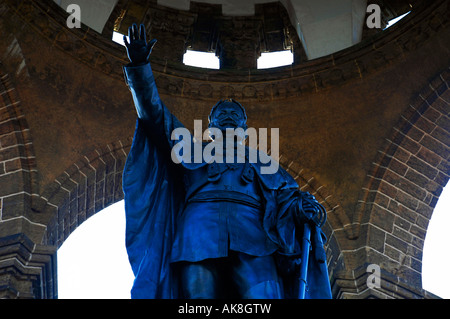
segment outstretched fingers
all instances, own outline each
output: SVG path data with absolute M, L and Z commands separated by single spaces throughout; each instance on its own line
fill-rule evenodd
M 142 23 L 140 26 L 140 40 L 142 40 L 146 41 L 146 32 L 145 27 Z
M 133 40 L 139 40 L 139 32 L 137 24 L 134 23 L 132 26 L 133 32 Z
M 128 37 L 131 43 L 133 40 L 133 26 L 130 26 L 128 29 Z
M 150 53 L 153 49 L 153 48 L 155 45 L 157 41 L 156 39 L 152 39 L 148 45 L 148 46 L 150 50 Z
M 132 26 L 128 28 L 128 38 L 125 34 L 123 37 L 123 40 L 126 47 L 128 48 L 130 44 L 133 40 L 133 28 Z
M 129 47 L 130 43 L 131 43 L 136 40 L 139 40 L 139 33 L 137 25 L 134 23 L 133 25 L 128 28 L 128 38 L 124 35 L 123 39 L 126 47 Z

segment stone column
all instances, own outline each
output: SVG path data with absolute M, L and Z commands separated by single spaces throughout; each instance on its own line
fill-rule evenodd
M 261 54 L 262 28 L 262 20 L 254 17 L 237 17 L 231 18 L 223 17 L 218 20 L 218 39 L 216 53 L 220 59 L 221 69 L 252 69 L 257 67 L 257 60 Z
M 21 233 L 0 238 L 0 299 L 49 299 L 57 297 L 56 262 L 56 247 L 37 245 L 23 233 Z

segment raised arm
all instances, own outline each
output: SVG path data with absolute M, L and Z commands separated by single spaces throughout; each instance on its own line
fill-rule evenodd
M 165 106 L 161 100 L 157 89 L 154 77 L 149 61 L 150 54 L 156 42 L 156 38 L 147 43 L 145 28 L 142 24 L 139 29 L 136 24 L 129 28 L 128 39 L 124 35 L 124 40 L 130 62 L 124 69 L 125 79 L 131 91 L 136 109 L 138 117 L 143 123 L 150 134 L 158 138 L 160 137 L 168 141 L 171 147 L 173 143 L 170 138 L 170 134 L 176 128 L 183 126 L 170 112 Z

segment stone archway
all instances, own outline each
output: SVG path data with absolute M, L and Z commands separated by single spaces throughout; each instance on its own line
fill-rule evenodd
M 109 144 L 104 147 L 98 148 L 86 155 L 82 156 L 43 191 L 42 199 L 46 201 L 43 211 L 49 216 L 53 216 L 48 225 L 45 241 L 50 245 L 60 247 L 64 241 L 77 227 L 91 216 L 110 205 L 123 199 L 122 184 L 122 174 L 128 152 L 131 146 L 131 138 L 123 142 L 117 141 Z
M 75 229 L 90 217 L 110 205 L 123 199 L 122 184 L 122 173 L 132 140 L 130 138 L 123 141 L 118 141 L 97 149 L 82 157 L 62 174 L 44 190 L 41 200 L 46 202 L 42 210 L 47 216 L 54 216 L 47 224 L 47 230 L 44 240 L 48 244 L 59 248 Z M 328 239 L 325 245 L 330 278 L 333 284 L 335 278 L 336 269 L 344 269 L 344 263 L 336 233 L 343 231 L 344 225 L 342 219 L 345 215 L 330 193 L 311 173 L 304 170 L 296 163 L 280 156 L 280 164 L 294 177 L 302 191 L 310 191 L 327 210 L 328 214 L 327 222 L 323 229 Z M 55 290 L 54 295 L 58 295 Z
M 0 176 L 2 187 L 0 191 L 0 198 L 4 214 L 0 215 L 0 222 L 4 223 L 20 216 L 31 208 L 31 203 L 32 195 L 36 193 L 35 179 L 36 169 L 35 156 L 29 127 L 22 110 L 20 97 L 8 74 L 4 72 L 0 63 L 0 153 Z M 14 209 L 6 209 L 14 206 Z
M 46 227 L 39 215 L 33 214 L 33 209 L 37 199 L 36 172 L 35 156 L 29 127 L 22 110 L 20 97 L 8 73 L 4 71 L 3 66 L 0 62 L 0 185 L 0 232 L 2 236 L 0 240 L 0 298 L 52 298 L 54 290 L 53 279 L 53 271 L 55 264 L 53 248 L 39 245 L 42 235 L 45 231 Z
M 365 265 L 374 263 L 381 266 L 381 289 L 368 291 L 364 281 L 359 283 L 358 294 L 371 294 L 384 298 L 388 297 L 399 298 L 418 298 L 423 295 L 421 278 L 423 246 L 427 229 L 433 210 L 444 187 L 449 179 L 450 169 L 449 163 L 450 125 L 448 115 L 450 111 L 450 92 L 449 87 L 450 71 L 447 69 L 432 80 L 406 109 L 397 125 L 393 129 L 393 133 L 385 142 L 373 163 L 371 172 L 367 177 L 367 187 L 363 189 L 363 195 L 359 203 L 359 208 L 352 224 L 357 230 L 363 242 Z

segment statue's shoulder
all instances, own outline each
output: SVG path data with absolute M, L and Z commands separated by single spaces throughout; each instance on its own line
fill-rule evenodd
M 273 162 L 262 162 L 259 160 L 253 163 L 250 163 L 253 167 L 259 179 L 262 183 L 265 188 L 271 190 L 278 190 L 282 189 L 293 188 L 297 189 L 298 185 L 292 176 L 276 161 L 276 165 L 273 165 Z M 277 168 L 275 169 L 267 170 L 267 167 L 270 165 Z M 275 161 L 272 157 L 271 161 Z M 270 173 L 263 173 L 268 172 Z M 263 169 L 266 168 L 266 170 Z

